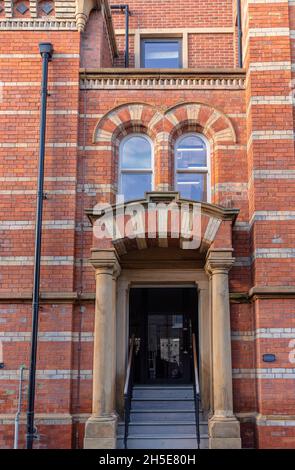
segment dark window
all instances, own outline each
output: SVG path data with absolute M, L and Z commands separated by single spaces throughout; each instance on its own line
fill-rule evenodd
M 141 67 L 146 68 L 182 68 L 182 41 L 177 39 L 143 39 L 141 42 Z

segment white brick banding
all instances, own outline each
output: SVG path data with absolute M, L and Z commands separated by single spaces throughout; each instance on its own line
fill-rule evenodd
M 38 332 L 38 340 L 42 342 L 79 342 L 79 332 L 62 331 L 54 332 Z M 1 331 L 0 334 L 0 341 L 5 342 L 31 342 L 31 332 L 20 331 L 14 332 L 5 332 Z M 92 342 L 94 336 L 93 332 L 81 332 L 81 342 Z
M 268 368 L 246 369 L 239 368 L 237 369 L 233 369 L 233 378 L 238 379 L 247 379 L 251 378 L 264 379 L 291 379 L 295 380 L 295 368 Z
M 35 143 L 31 142 L 1 142 L 0 144 L 0 148 L 24 148 L 37 149 L 38 147 L 39 146 Z M 46 143 L 45 147 L 50 148 L 77 148 L 77 144 L 74 142 L 49 142 L 47 143 Z
M 36 379 L 43 380 L 64 380 L 77 379 L 79 373 L 80 380 L 92 380 L 92 370 L 79 370 L 81 371 L 76 370 L 64 369 L 44 370 L 36 369 Z M 19 380 L 19 370 L 10 370 L 4 369 L 0 375 L 0 380 Z M 28 378 L 28 372 L 26 369 L 24 372 L 24 379 L 27 380 Z
M 213 191 L 215 193 L 221 192 L 240 193 L 247 193 L 248 189 L 248 183 L 241 182 L 241 183 L 232 182 L 228 182 L 226 183 L 219 183 L 214 186 Z
M 249 106 L 262 105 L 292 105 L 293 103 L 293 97 L 290 95 L 285 96 L 281 95 L 277 96 L 271 96 L 265 95 L 267 96 L 252 96 L 249 103 Z
M 295 338 L 295 328 L 258 328 L 252 331 L 232 331 L 231 336 L 232 340 L 241 341 L 253 341 L 256 339 L 291 339 Z
M 4 221 L 0 221 L 0 230 L 7 230 L 11 231 L 18 230 L 35 230 L 35 221 L 20 221 L 14 220 L 10 221 L 6 220 Z M 67 230 L 71 229 L 71 230 L 75 229 L 75 220 L 43 220 L 42 224 L 42 228 L 46 230 Z
M 278 61 L 276 62 L 253 62 L 249 64 L 249 70 L 250 72 L 254 72 L 258 71 L 260 72 L 267 71 L 265 72 L 272 71 L 290 71 L 291 69 L 291 62 L 289 61 Z
M 253 131 L 250 137 L 250 139 L 257 140 L 293 140 L 295 135 L 293 129 L 291 130 L 259 130 Z
M 251 218 L 250 223 L 250 225 L 257 221 L 278 221 L 295 220 L 295 211 L 255 211 Z
M 34 257 L 26 256 L 0 256 L 0 266 L 34 266 Z M 74 263 L 74 257 L 70 256 L 42 256 L 41 259 L 41 265 L 56 266 L 72 266 Z
M 295 248 L 257 248 L 254 252 L 252 256 L 252 259 L 260 259 L 287 258 L 295 258 Z
M 256 169 L 258 170 L 253 170 L 252 174 L 254 179 L 295 179 L 295 170 L 290 170 L 286 169 L 284 170 L 277 169 L 273 170 L 263 169 Z
M 0 54 L 0 59 L 29 59 L 31 58 L 40 60 L 40 54 L 36 53 L 37 54 L 21 54 L 14 53 L 10 54 Z M 73 59 L 71 58 L 79 59 L 81 55 L 77 54 L 53 53 L 53 59 L 59 59 L 57 58 L 68 59 Z
M 248 222 L 242 221 L 237 221 L 233 227 L 233 230 L 236 231 L 246 231 L 246 232 L 250 231 L 251 226 L 250 225 Z
M 251 37 L 270 37 L 275 36 L 273 37 L 282 36 L 290 36 L 290 29 L 287 27 L 281 28 L 277 28 L 273 27 L 269 28 L 265 27 L 266 28 L 249 28 L 248 32 L 248 36 Z
M 29 87 L 40 88 L 40 82 L 20 82 L 11 81 L 9 82 L 0 82 L 0 86 L 9 87 Z M 59 82 L 48 82 L 48 86 L 51 87 L 55 86 L 58 87 L 58 86 L 65 87 L 72 86 L 76 87 L 79 86 L 79 82 L 73 81 L 61 81 Z
M 12 190 L 8 189 L 10 190 L 0 190 L 0 195 L 36 195 L 37 190 L 20 190 L 22 189 L 16 190 Z M 47 189 L 44 191 L 46 194 L 57 195 L 73 195 L 77 194 L 75 190 L 51 190 Z

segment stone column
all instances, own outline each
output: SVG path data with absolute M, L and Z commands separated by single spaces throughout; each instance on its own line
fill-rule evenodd
M 213 359 L 213 395 L 214 413 L 209 422 L 209 444 L 210 448 L 241 448 L 240 429 L 239 423 L 233 412 L 232 377 L 231 342 L 230 313 L 228 277 L 228 273 L 234 262 L 232 255 L 232 250 L 225 250 L 217 249 L 208 251 L 206 266 L 206 270 L 211 274 L 212 296 L 212 337 Z
M 86 423 L 84 443 L 84 448 L 93 448 L 97 449 L 116 448 L 116 435 L 117 415 L 115 409 L 116 381 L 116 328 L 115 283 L 120 271 L 120 267 L 114 250 L 93 250 L 90 262 L 95 267 L 96 285 L 95 318 L 94 335 L 93 380 L 92 415 Z

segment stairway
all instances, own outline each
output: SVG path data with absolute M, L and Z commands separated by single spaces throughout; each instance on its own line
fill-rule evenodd
M 193 390 L 193 386 L 189 385 L 165 386 L 146 386 L 138 385 L 133 387 L 133 395 L 131 407 L 128 441 L 127 445 L 128 449 L 197 449 L 197 442 L 195 418 L 195 406 Z M 201 441 L 200 448 L 208 448 L 208 424 L 200 412 L 200 427 Z M 118 426 L 117 444 L 117 448 L 124 449 L 124 423 L 120 422 Z

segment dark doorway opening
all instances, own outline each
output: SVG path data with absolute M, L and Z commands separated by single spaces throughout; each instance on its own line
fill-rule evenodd
M 198 330 L 197 289 L 193 287 L 151 287 L 147 288 L 132 288 L 130 292 L 129 315 L 130 337 L 134 335 L 136 339 L 136 351 L 134 369 L 134 382 L 140 384 L 155 384 L 159 383 L 172 384 L 188 384 L 192 382 L 193 375 L 192 366 L 192 336 L 193 332 L 198 340 Z

